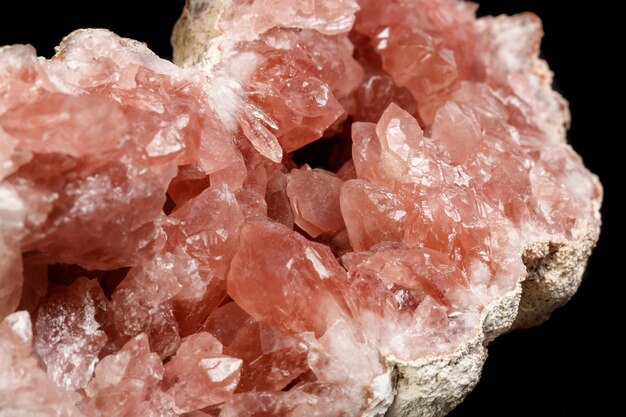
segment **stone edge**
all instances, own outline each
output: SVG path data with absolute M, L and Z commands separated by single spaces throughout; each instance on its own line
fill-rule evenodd
M 522 255 L 523 260 L 527 268 L 527 276 L 516 284 L 515 288 L 485 308 L 481 314 L 482 326 L 477 335 L 457 348 L 450 355 L 431 356 L 412 361 L 403 361 L 391 357 L 387 358 L 387 364 L 395 379 L 395 397 L 391 406 L 386 413 L 385 417 L 437 417 L 444 416 L 464 400 L 479 381 L 483 365 L 487 357 L 486 346 L 499 335 L 511 329 L 525 328 L 540 324 L 549 318 L 553 310 L 565 304 L 575 293 L 581 282 L 588 258 L 599 237 L 599 220 L 596 226 L 587 226 L 579 240 L 545 239 L 534 241 L 527 246 Z M 380 414 L 366 413 L 363 417 L 373 417 Z

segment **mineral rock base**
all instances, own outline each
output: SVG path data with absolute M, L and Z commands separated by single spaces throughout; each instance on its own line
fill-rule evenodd
M 476 19 L 474 4 L 449 0 L 288 0 L 230 1 L 188 0 L 173 36 L 175 64 L 156 57 L 144 45 L 103 30 L 78 30 L 64 39 L 52 60 L 38 58 L 32 47 L 19 45 L 0 48 L 0 415 L 72 417 L 186 416 L 191 417 L 297 417 L 442 416 L 476 384 L 488 341 L 512 327 L 537 323 L 573 294 L 599 229 L 600 184 L 566 143 L 567 103 L 550 88 L 552 74 L 537 56 L 542 33 L 539 19 L 531 14 Z

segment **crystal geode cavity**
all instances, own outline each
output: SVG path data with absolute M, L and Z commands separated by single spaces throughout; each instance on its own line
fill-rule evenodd
M 552 73 L 538 57 L 541 23 L 534 14 L 475 18 L 475 5 L 454 0 L 410 0 L 399 2 L 372 0 L 188 0 L 173 36 L 175 64 L 158 58 L 141 44 L 104 30 L 79 30 L 64 39 L 52 60 L 40 59 L 29 45 L 0 48 L 0 415 L 102 417 L 119 416 L 308 417 L 441 416 L 461 401 L 477 382 L 490 340 L 512 328 L 538 324 L 574 294 L 599 230 L 600 185 L 564 140 L 569 118 L 566 102 L 551 89 Z

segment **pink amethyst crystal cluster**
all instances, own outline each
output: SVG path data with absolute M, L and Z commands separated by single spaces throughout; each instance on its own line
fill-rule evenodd
M 29 45 L 0 48 L 0 320 L 0 414 L 49 416 L 340 417 L 384 414 L 395 395 L 392 359 L 408 361 L 450 353 L 481 333 L 486 308 L 517 287 L 527 272 L 521 256 L 528 243 L 548 237 L 565 242 L 581 240 L 586 228 L 596 228 L 600 186 L 564 141 L 565 103 L 549 89 L 550 73 L 536 56 L 542 28 L 533 15 L 475 19 L 475 5 L 448 0 L 210 1 L 188 1 L 175 36 L 176 59 L 185 69 L 157 57 L 143 45 L 102 30 L 80 30 L 65 38 L 52 60 L 39 59 Z M 307 165 L 305 159 L 316 149 L 326 149 L 324 169 Z M 511 319 L 490 330 L 491 337 L 509 329 Z

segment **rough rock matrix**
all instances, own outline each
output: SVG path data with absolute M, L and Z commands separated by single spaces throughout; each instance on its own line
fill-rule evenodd
M 0 48 L 0 416 L 108 417 L 112 416 L 265 417 L 442 416 L 459 403 L 478 381 L 489 340 L 510 329 L 538 324 L 574 294 L 599 231 L 600 185 L 564 140 L 569 118 L 566 101 L 551 89 L 552 72 L 537 58 L 542 28 L 534 14 L 475 18 L 475 5 L 454 0 L 256 0 L 188 0 L 173 35 L 175 65 L 156 56 L 143 45 L 103 30 L 78 30 L 63 40 L 52 60 L 40 59 L 29 45 Z

